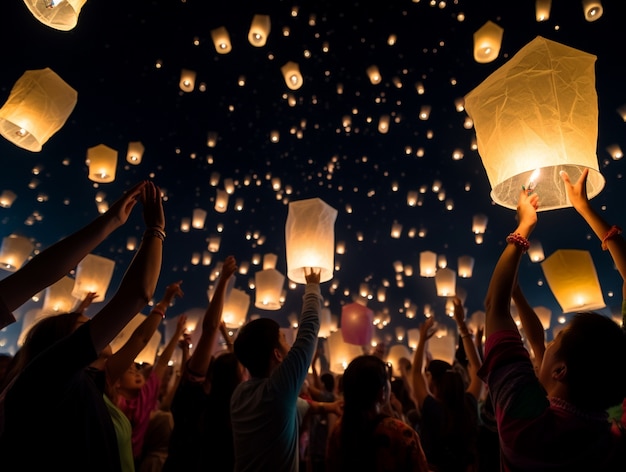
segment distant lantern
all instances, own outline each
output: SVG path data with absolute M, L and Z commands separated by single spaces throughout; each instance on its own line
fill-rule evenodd
M 451 334 L 445 334 L 447 335 L 439 336 L 435 335 L 427 341 L 427 349 L 433 359 L 438 360 L 442 360 L 450 364 L 454 364 L 457 340 L 455 336 Z
M 588 251 L 571 249 L 562 249 L 556 251 L 541 263 L 544 275 L 551 290 L 561 307 L 564 313 L 596 310 L 606 307 L 593 261 Z
M 372 84 L 376 85 L 380 83 L 382 79 L 380 72 L 377 66 L 375 65 L 371 65 L 371 66 L 367 68 L 366 72 Z
M 474 58 L 477 63 L 488 63 L 493 61 L 498 57 L 500 50 L 504 29 L 491 21 L 487 21 L 484 25 L 475 32 L 473 36 L 474 46 Z
M 487 215 L 481 214 L 477 214 L 473 216 L 472 225 L 472 232 L 475 234 L 481 234 L 485 233 L 487 225 L 488 219 Z
M 184 233 L 189 232 L 191 225 L 191 218 L 187 217 L 182 217 L 184 218 L 181 218 L 180 230 Z
M 389 349 L 389 351 L 386 357 L 386 362 L 391 364 L 393 376 L 398 378 L 402 377 L 402 373 L 399 367 L 400 363 L 399 362 L 401 358 L 405 358 L 409 363 L 413 357 L 409 350 L 407 346 L 403 344 L 393 344 Z
M 218 135 L 217 131 L 209 131 L 207 134 L 207 147 L 214 148 L 216 147 L 218 139 Z
M 255 307 L 266 310 L 278 310 L 282 307 L 280 300 L 285 280 L 285 276 L 276 269 L 271 268 L 255 272 Z
M 263 257 L 263 262 L 262 266 L 263 270 L 270 269 L 275 269 L 276 267 L 278 257 L 276 254 L 270 253 L 266 253 Z
M 5 208 L 10 208 L 14 202 L 17 197 L 17 196 L 13 191 L 9 190 L 4 190 L 0 196 L 0 207 Z
M 437 255 L 437 267 L 440 268 L 446 268 L 447 266 L 447 258 L 445 254 L 441 254 Z
M 281 70 L 285 83 L 290 90 L 298 90 L 303 84 L 303 78 L 299 68 L 299 66 L 296 62 L 290 61 L 281 66 Z
M 595 81 L 594 66 L 596 57 L 538 36 L 466 96 L 466 110 L 474 121 L 479 151 L 492 189 L 491 196 L 496 203 L 515 210 L 521 187 L 535 187 L 541 199 L 539 211 L 571 206 L 559 171 L 567 171 L 572 182 L 576 181 L 585 167 L 590 170 L 586 185 L 588 199 L 596 196 L 603 188 L 605 181 L 598 169 L 598 160 L 596 155 L 598 128 L 598 100 L 594 85 Z
M 250 296 L 244 291 L 236 288 L 232 288 L 224 304 L 222 318 L 227 328 L 232 329 L 240 328 L 245 322 L 250 303 Z
M 552 311 L 544 306 L 537 306 L 532 308 L 538 317 L 542 325 L 544 330 L 548 330 L 551 325 L 551 317 Z
M 134 251 L 137 247 L 137 238 L 134 236 L 130 236 L 127 238 L 126 249 L 130 251 Z
M 443 297 L 451 297 L 455 296 L 456 292 L 456 273 L 452 270 L 448 268 L 438 269 L 435 275 L 435 281 L 436 285 L 437 295 Z
M 272 130 L 270 133 L 270 142 L 274 143 L 278 143 L 280 140 L 280 132 L 277 130 Z
M 115 261 L 104 257 L 92 254 L 88 254 L 77 264 L 76 271 L 75 282 L 72 294 L 75 298 L 82 300 L 90 292 L 94 292 L 98 296 L 92 301 L 99 302 L 104 300 L 109 285 L 112 277 L 115 265 Z
M 582 0 L 583 9 L 585 18 L 586 21 L 591 22 L 595 21 L 601 17 L 603 13 L 603 8 L 600 0 Z
M 613 160 L 620 160 L 623 156 L 623 152 L 621 148 L 618 144 L 612 144 L 608 146 L 607 145 L 606 149 L 608 153 L 609 153 Z
M 437 268 L 437 254 L 433 252 L 429 251 L 422 251 L 420 254 L 420 276 L 425 277 L 435 277 L 436 272 Z
M 285 229 L 286 257 L 288 270 L 287 275 L 289 279 L 297 283 L 306 283 L 304 269 L 312 268 L 316 270 L 321 270 L 320 282 L 331 280 L 333 276 L 335 243 L 334 226 L 337 214 L 337 210 L 327 204 L 319 198 L 313 198 L 290 202 Z
M 0 110 L 0 134 L 15 145 L 32 152 L 38 152 L 42 150 L 42 146 L 63 126 L 76 105 L 78 93 L 49 68 L 36 70 L 29 70 L 24 73 L 13 86 L 7 100 Z
M 363 354 L 362 347 L 351 344 L 345 342 L 343 336 L 343 331 L 341 328 L 331 333 L 331 334 L 327 339 L 329 351 L 329 356 L 330 370 L 335 373 L 343 373 L 350 362 L 355 358 Z
M 224 189 L 226 193 L 230 195 L 234 193 L 235 189 L 235 185 L 233 179 L 231 178 L 225 178 L 224 181 Z
M 2 239 L 2 246 L 0 250 L 0 268 L 10 272 L 15 272 L 24 264 L 31 254 L 34 248 L 34 245 L 29 238 L 22 236 L 12 234 Z
M 219 236 L 214 235 L 209 238 L 209 239 L 207 248 L 209 252 L 216 253 L 218 252 L 221 244 L 221 237 Z
M 112 352 L 115 353 L 124 346 L 133 333 L 142 323 L 147 317 L 145 314 L 138 313 L 126 324 L 110 344 Z M 162 336 L 158 329 L 152 335 L 147 344 L 133 360 L 137 363 L 144 363 L 154 365 Z
M 217 191 L 214 208 L 217 212 L 221 213 L 225 213 L 227 211 L 229 195 L 225 190 L 217 189 Z
M 201 208 L 194 208 L 192 216 L 192 227 L 195 229 L 203 229 L 205 225 L 206 215 L 207 217 L 207 211 Z
M 528 255 L 532 262 L 542 262 L 545 258 L 544 251 L 541 242 L 537 240 L 530 240 L 530 246 L 528 250 Z
M 65 276 L 45 289 L 45 294 L 42 308 L 42 312 L 46 314 L 59 313 L 66 313 L 72 311 L 78 299 L 71 295 L 74 287 L 75 279 Z
M 472 277 L 473 270 L 475 261 L 473 257 L 468 255 L 458 257 L 458 267 L 457 271 L 460 278 L 468 278 Z
M 418 115 L 420 120 L 425 121 L 429 119 L 431 110 L 431 106 L 429 105 L 422 105 L 420 109 L 419 115 Z
M 407 331 L 407 339 L 408 345 L 410 349 L 416 349 L 419 341 L 420 336 L 420 332 L 419 328 L 412 328 L 408 330 Z
M 98 145 L 87 149 L 87 162 L 89 169 L 88 178 L 94 182 L 103 183 L 109 183 L 115 180 L 118 155 L 117 151 L 103 144 Z
M 535 8 L 536 12 L 536 21 L 539 22 L 547 21 L 550 15 L 551 5 L 552 0 L 536 0 Z
M 341 321 L 340 323 L 344 342 L 355 345 L 364 346 L 369 345 L 372 339 L 373 333 L 373 311 L 362 304 L 355 302 L 343 305 L 341 315 Z
M 265 45 L 270 32 L 271 26 L 271 20 L 269 15 L 255 14 L 253 17 L 250 28 L 248 34 L 248 39 L 251 45 L 255 47 L 261 47 Z
M 211 35 L 214 45 L 215 49 L 218 54 L 226 54 L 232 51 L 232 47 L 229 34 L 226 28 L 222 26 L 211 30 Z
M 191 92 L 195 89 L 196 72 L 192 70 L 182 68 L 180 76 L 179 86 L 182 91 L 187 92 Z
M 62 31 L 68 31 L 76 27 L 81 10 L 87 0 L 24 0 L 24 2 L 34 17 L 43 24 L 54 29 Z
M 138 141 L 133 142 L 129 142 L 126 159 L 129 164 L 137 165 L 141 163 L 144 151 L 144 147 L 142 143 Z
M 391 237 L 395 239 L 399 239 L 401 237 L 403 225 L 401 224 L 396 222 L 392 224 L 391 233 Z
M 321 309 L 319 316 L 320 322 L 320 328 L 318 334 L 318 338 L 326 338 L 331 335 L 332 321 L 332 316 L 331 312 L 329 308 L 325 307 Z

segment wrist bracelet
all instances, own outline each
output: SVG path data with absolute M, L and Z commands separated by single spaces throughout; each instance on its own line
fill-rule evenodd
M 529 241 L 519 233 L 512 233 L 506 238 L 506 242 L 514 245 L 522 249 L 523 252 L 525 252 L 529 249 L 530 245 Z
M 602 249 L 605 251 L 608 249 L 607 244 L 608 241 L 612 239 L 616 236 L 620 234 L 622 232 L 621 228 L 616 225 L 613 225 L 607 232 L 603 238 L 601 244 Z
M 151 311 L 151 313 L 155 313 L 160 315 L 163 318 L 161 319 L 165 319 L 165 312 L 157 308 L 153 308 Z
M 143 237 L 147 237 L 151 236 L 159 238 L 163 242 L 165 238 L 166 237 L 165 232 L 157 228 L 153 227 L 154 228 L 149 228 L 145 230 Z

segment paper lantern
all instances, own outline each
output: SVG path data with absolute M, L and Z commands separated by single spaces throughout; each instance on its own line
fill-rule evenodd
M 437 267 L 442 269 L 447 267 L 447 258 L 445 254 L 440 254 L 438 255 L 437 256 Z
M 395 344 L 390 347 L 388 353 L 386 357 L 386 362 L 392 365 L 393 377 L 401 377 L 402 373 L 399 369 L 399 359 L 404 358 L 411 362 L 413 356 L 409 350 L 406 345 L 400 344 Z
M 388 132 L 389 128 L 390 119 L 389 115 L 385 114 L 380 116 L 378 126 L 378 130 L 381 134 L 385 134 Z
M 24 73 L 13 86 L 7 100 L 0 110 L 0 134 L 15 145 L 32 152 L 39 152 L 44 144 L 63 126 L 76 105 L 78 93 L 49 68 L 35 70 L 29 70 Z
M 75 283 L 71 294 L 76 298 L 82 300 L 90 292 L 94 292 L 98 295 L 92 302 L 100 302 L 104 300 L 115 266 L 115 261 L 104 257 L 92 254 L 87 254 L 78 264 L 76 268 Z
M 196 72 L 192 70 L 182 68 L 179 83 L 180 89 L 185 92 L 191 92 L 195 89 Z
M 285 242 L 286 246 L 287 274 L 288 278 L 297 283 L 306 283 L 304 269 L 312 268 L 320 271 L 320 283 L 332 279 L 334 267 L 334 225 L 337 214 L 337 210 L 333 208 L 317 197 L 303 200 L 290 202 L 285 229 Z
M 458 267 L 457 271 L 460 278 L 468 278 L 472 277 L 473 269 L 475 261 L 473 257 L 467 255 L 458 257 Z
M 229 34 L 226 28 L 222 26 L 211 30 L 211 35 L 214 45 L 215 49 L 218 54 L 227 54 L 232 50 L 232 46 Z
M 80 12 L 87 0 L 23 0 L 27 7 L 36 19 L 45 25 L 57 30 L 64 31 L 68 31 L 74 28 L 77 24 Z
M 133 142 L 129 142 L 126 159 L 128 163 L 133 165 L 137 165 L 141 163 L 143 154 L 145 149 L 143 145 L 140 141 L 135 141 Z
M 12 234 L 2 239 L 2 246 L 0 250 L 0 268 L 10 272 L 15 272 L 22 266 L 29 257 L 34 249 L 34 245 L 31 240 L 23 236 Z
M 606 307 L 594 264 L 589 251 L 570 249 L 562 249 L 556 251 L 542 262 L 541 266 L 547 282 L 553 294 L 560 305 L 564 313 L 596 310 Z
M 17 197 L 17 196 L 13 191 L 9 190 L 4 190 L 0 196 L 0 207 L 5 208 L 10 208 L 14 202 Z
M 367 307 L 357 302 L 353 302 L 343 306 L 341 314 L 341 329 L 344 342 L 361 346 L 365 346 L 370 344 L 373 334 L 373 311 Z
M 280 300 L 281 294 L 284 284 L 285 276 L 277 270 L 272 268 L 259 271 L 255 273 L 255 307 L 266 310 L 278 310 L 282 307 Z
M 196 229 L 203 229 L 205 225 L 205 221 L 206 219 L 207 213 L 204 209 L 200 208 L 196 208 L 193 210 L 192 219 L 192 227 Z
M 289 61 L 281 67 L 281 71 L 283 75 L 284 80 L 288 88 L 292 90 L 296 90 L 300 88 L 303 84 L 303 78 L 300 72 L 299 65 L 293 61 Z
M 221 237 L 219 236 L 213 235 L 209 237 L 208 245 L 207 248 L 209 252 L 216 253 L 218 252 L 221 244 Z
M 138 312 L 117 335 L 110 344 L 113 354 L 123 347 L 135 331 L 147 317 L 147 316 Z M 135 358 L 134 363 L 154 365 L 162 336 L 160 332 L 156 330 L 151 337 L 147 344 Z
M 342 329 L 341 328 L 332 333 L 327 339 L 328 343 L 330 370 L 336 373 L 342 373 L 353 359 L 363 354 L 362 347 L 344 342 Z
M 321 309 L 319 316 L 320 322 L 320 328 L 318 334 L 318 338 L 326 338 L 331 335 L 332 321 L 332 316 L 331 312 L 329 308 L 325 307 Z
M 583 9 L 585 18 L 586 21 L 591 22 L 595 21 L 601 17 L 603 13 L 603 8 L 600 0 L 582 0 Z
M 263 264 L 262 266 L 263 270 L 269 269 L 273 269 L 276 267 L 278 256 L 272 253 L 268 253 L 263 256 Z
M 109 183 L 114 181 L 116 172 L 118 152 L 117 151 L 103 144 L 101 144 L 96 146 L 89 148 L 87 152 L 87 163 L 89 167 L 89 173 L 88 178 L 94 182 L 103 183 Z
M 214 208 L 216 212 L 222 213 L 226 213 L 228 205 L 229 195 L 225 190 L 217 189 L 217 191 Z
M 431 251 L 421 251 L 420 254 L 420 276 L 425 277 L 435 277 L 437 269 L 437 254 Z
M 439 337 L 436 335 L 430 338 L 427 342 L 427 348 L 433 359 L 442 360 L 447 362 L 452 365 L 454 362 L 457 340 L 455 335 L 449 333 Z
M 476 333 L 480 327 L 484 327 L 485 325 L 486 313 L 481 310 L 473 312 L 467 321 L 467 326 L 472 332 Z
M 532 308 L 538 317 L 542 325 L 544 330 L 548 330 L 551 325 L 551 319 L 552 311 L 544 306 L 537 306 Z
M 602 190 L 605 181 L 598 169 L 598 161 L 596 157 L 598 110 L 594 70 L 595 56 L 588 54 L 538 36 L 523 48 L 503 66 L 497 70 L 465 97 L 466 110 L 474 122 L 479 150 L 491 187 L 491 197 L 496 203 L 515 210 L 522 186 L 536 185 L 541 201 L 539 211 L 571 206 L 559 171 L 567 171 L 572 182 L 576 181 L 585 167 L 590 170 L 587 182 L 587 197 L 592 198 Z
M 540 241 L 536 240 L 531 240 L 530 245 L 528 251 L 528 256 L 532 262 L 539 262 L 544 261 L 545 257 L 542 245 Z
M 371 83 L 375 85 L 380 83 L 382 79 L 380 72 L 377 66 L 375 65 L 371 65 L 371 66 L 367 68 L 366 72 L 369 78 Z
M 472 232 L 475 234 L 481 234 L 485 233 L 487 225 L 488 219 L 487 215 L 481 214 L 477 214 L 473 216 L 472 225 Z
M 536 21 L 539 22 L 546 21 L 549 19 L 551 7 L 551 0 L 536 0 L 535 6 L 536 16 Z
M 245 322 L 250 303 L 250 296 L 245 291 L 234 288 L 231 291 L 224 304 L 222 318 L 227 328 L 234 329 L 241 327 Z
M 248 39 L 251 45 L 255 47 L 261 47 L 265 45 L 270 32 L 271 27 L 271 23 L 270 16 L 268 15 L 255 14 L 253 17 L 250 28 L 248 34 Z
M 45 289 L 45 293 L 42 310 L 43 312 L 48 314 L 55 313 L 66 313 L 71 311 L 77 303 L 77 299 L 71 295 L 74 287 L 75 279 L 65 276 Z
M 474 58 L 477 63 L 488 63 L 493 61 L 498 57 L 500 50 L 503 33 L 504 29 L 491 21 L 487 21 L 484 25 L 475 32 L 473 36 L 474 46 Z
M 435 279 L 437 294 L 438 296 L 447 297 L 451 297 L 455 296 L 456 290 L 456 273 L 452 270 L 448 268 L 438 269 L 435 275 Z

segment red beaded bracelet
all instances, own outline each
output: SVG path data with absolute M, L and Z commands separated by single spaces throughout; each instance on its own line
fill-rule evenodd
M 512 233 L 507 236 L 506 241 L 508 243 L 514 244 L 516 246 L 522 249 L 523 252 L 525 252 L 529 249 L 530 245 L 529 241 L 519 233 Z
M 608 249 L 607 244 L 608 241 L 618 235 L 622 233 L 622 232 L 621 228 L 616 225 L 613 225 L 607 232 L 603 238 L 602 241 L 601 245 L 602 249 L 606 251 Z

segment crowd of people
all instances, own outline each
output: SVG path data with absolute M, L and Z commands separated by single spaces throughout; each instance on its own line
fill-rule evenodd
M 148 180 L 135 185 L 94 221 L 34 256 L 27 264 L 0 282 L 0 328 L 16 321 L 12 313 L 34 295 L 69 273 L 77 263 L 127 221 L 136 204 L 141 204 L 145 229 L 141 242 L 113 298 L 89 318 L 84 314 L 97 294 L 89 293 L 73 312 L 45 317 L 33 325 L 16 355 L 0 357 L 0 462 L 2 470 L 133 471 L 409 471 L 456 472 L 593 470 L 610 472 L 626 470 L 626 334 L 612 319 L 596 313 L 580 313 L 547 345 L 542 326 L 517 282 L 519 264 L 537 220 L 540 195 L 522 189 L 517 206 L 517 226 L 506 238 L 506 244 L 493 271 L 485 300 L 485 324 L 471 332 L 460 299 L 453 300 L 459 342 L 453 364 L 433 357 L 427 346 L 436 329 L 433 317 L 421 322 L 419 341 L 411 359 L 401 357 L 395 370 L 387 363 L 384 347 L 371 351 L 366 348 L 341 372 L 332 372 L 318 336 L 323 298 L 318 270 L 304 268 L 305 284 L 296 338 L 290 345 L 276 320 L 262 317 L 246 322 L 231 339 L 221 318 L 229 283 L 238 266 L 234 256 L 227 257 L 199 328 L 201 333 L 191 353 L 184 313 L 153 365 L 138 365 L 134 361 L 159 327 L 175 297 L 184 297 L 180 281 L 173 282 L 120 348 L 113 352 L 109 344 L 135 315 L 151 303 L 160 276 L 165 220 L 160 188 Z M 588 202 L 586 190 L 587 170 L 574 182 L 561 173 L 570 203 L 610 254 L 622 279 L 626 282 L 626 243 L 618 226 L 610 226 Z M 174 371 L 169 363 L 177 348 L 181 350 L 180 368 Z M 522 332 L 511 316 L 512 299 L 520 316 Z M 626 314 L 626 285 L 624 281 L 623 310 Z

